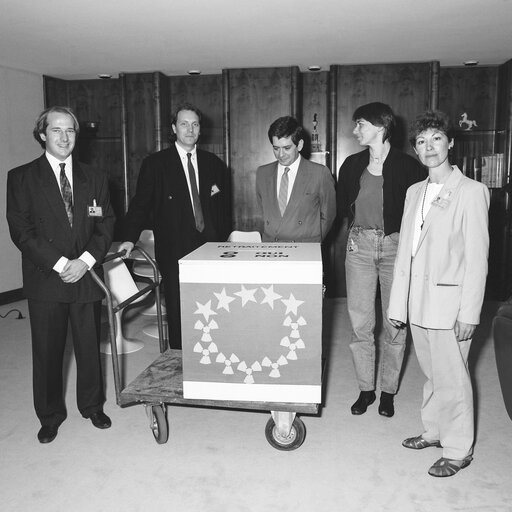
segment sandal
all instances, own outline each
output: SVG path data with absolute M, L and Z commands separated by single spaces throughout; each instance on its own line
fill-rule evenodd
M 439 440 L 433 441 L 427 441 L 421 435 L 419 436 L 405 439 L 402 443 L 404 447 L 417 450 L 423 449 L 429 447 L 441 447 L 441 444 Z
M 438 477 L 447 477 L 455 475 L 458 471 L 468 466 L 472 460 L 472 456 L 468 456 L 461 460 L 452 459 L 448 459 L 443 457 L 434 463 L 428 471 L 431 476 Z

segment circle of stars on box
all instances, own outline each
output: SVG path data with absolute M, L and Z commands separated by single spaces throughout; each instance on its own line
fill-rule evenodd
M 245 373 L 244 384 L 251 384 L 255 383 L 255 373 L 269 371 L 269 376 L 276 379 L 281 377 L 280 367 L 298 359 L 299 351 L 307 347 L 300 335 L 300 327 L 308 324 L 303 316 L 299 316 L 298 309 L 305 301 L 296 299 L 291 292 L 288 298 L 284 298 L 274 290 L 274 284 L 267 287 L 246 288 L 242 283 L 240 290 L 232 295 L 227 295 L 225 286 L 220 293 L 213 293 L 217 301 L 216 312 L 212 308 L 212 299 L 203 304 L 196 301 L 197 310 L 193 314 L 202 316 L 205 321 L 198 319 L 194 325 L 194 329 L 202 332 L 200 340 L 193 346 L 193 351 L 200 355 L 200 365 L 218 364 L 224 375 L 233 375 L 236 371 Z M 284 349 L 283 354 L 274 361 L 266 356 L 249 364 L 234 353 L 228 356 L 220 351 L 212 336 L 212 332 L 219 329 L 219 325 L 214 317 L 218 315 L 217 311 L 224 310 L 229 313 L 233 301 L 240 302 L 243 309 L 249 302 L 254 302 L 263 306 L 268 305 L 273 311 L 275 301 L 281 302 L 286 306 L 282 325 L 290 329 L 289 334 L 281 339 L 280 344 Z M 255 296 L 258 290 L 263 291 L 263 298 L 259 303 Z

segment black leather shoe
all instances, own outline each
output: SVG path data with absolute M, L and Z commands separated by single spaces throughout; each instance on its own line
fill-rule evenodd
M 355 403 L 351 407 L 351 411 L 353 415 L 361 415 L 365 413 L 368 406 L 372 404 L 376 400 L 376 396 L 374 391 L 361 391 L 359 397 Z
M 381 393 L 379 408 L 378 407 L 378 411 L 380 415 L 388 417 L 392 417 L 394 414 L 394 394 L 391 394 L 384 392 Z
M 94 426 L 97 428 L 101 429 L 105 429 L 110 428 L 112 423 L 110 418 L 102 411 L 101 411 L 91 414 L 89 418 Z
M 58 432 L 58 426 L 42 426 L 37 435 L 38 439 L 40 443 L 49 443 L 53 441 L 56 437 Z

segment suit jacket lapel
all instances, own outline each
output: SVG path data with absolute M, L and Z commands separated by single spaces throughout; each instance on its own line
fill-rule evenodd
M 302 157 L 298 168 L 291 195 L 290 196 L 287 207 L 285 211 L 285 215 L 296 208 L 300 203 L 301 198 L 303 194 L 306 189 L 307 184 L 311 178 L 308 166 L 307 165 L 307 161 Z
M 271 203 L 272 211 L 270 216 L 274 218 L 281 218 L 281 213 L 279 207 L 278 199 L 277 194 L 278 166 L 278 162 L 276 161 L 273 169 L 271 174 L 271 178 L 268 183 L 270 196 L 272 199 Z
M 283 221 L 294 214 L 292 213 L 300 206 L 300 202 L 306 188 L 307 184 L 311 178 L 307 162 L 302 156 L 301 159 L 294 182 L 292 190 L 282 220 Z M 277 205 L 277 198 L 276 203 Z
M 77 160 L 73 159 L 73 231 L 75 231 L 84 225 L 87 207 L 88 183 L 87 177 Z
M 202 207 L 206 206 L 207 202 L 210 200 L 212 183 L 211 182 L 211 174 L 208 168 L 208 162 L 204 155 L 197 150 L 196 152 L 198 168 L 199 186 L 199 193 Z
M 55 216 L 62 225 L 63 229 L 69 230 L 71 229 L 60 190 L 54 173 L 44 153 L 39 160 L 39 167 L 37 175 L 42 193 L 46 196 L 49 205 Z

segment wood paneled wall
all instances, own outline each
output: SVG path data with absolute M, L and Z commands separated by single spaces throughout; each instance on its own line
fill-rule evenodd
M 500 258 L 500 270 L 498 276 L 498 298 L 504 300 L 512 295 L 512 210 L 511 206 L 512 194 L 512 188 L 511 184 L 512 180 L 511 172 L 512 154 L 512 59 L 499 67 L 498 78 L 497 121 L 497 129 L 505 132 L 505 141 L 503 149 L 505 156 L 505 167 L 508 171 L 507 186 L 504 190 L 500 191 L 502 195 L 503 207 L 500 217 L 504 219 L 502 230 L 497 235 L 503 242 Z
M 331 137 L 331 145 L 333 149 L 330 160 L 333 172 L 338 174 L 339 168 L 347 156 L 364 150 L 356 141 L 352 133 L 354 125 L 352 115 L 359 106 L 376 101 L 382 102 L 391 106 L 397 118 L 398 124 L 391 141 L 393 145 L 407 152 L 414 154 L 407 141 L 408 124 L 420 112 L 431 107 L 435 97 L 436 74 L 438 69 L 438 63 L 429 63 L 332 66 L 330 79 Z M 346 221 L 341 225 L 336 226 L 337 232 L 333 233 L 329 253 L 329 280 L 328 295 L 333 296 L 346 296 L 345 260 L 348 226 Z
M 187 101 L 198 106 L 203 113 L 199 146 L 218 155 L 230 168 L 233 185 L 233 229 L 253 230 L 257 224 L 255 201 L 255 174 L 258 166 L 275 159 L 266 133 L 271 122 L 283 115 L 295 115 L 311 136 L 315 124 L 320 147 L 312 148 L 307 140 L 304 155 L 327 165 L 335 175 L 346 156 L 362 150 L 353 137 L 352 114 L 357 107 L 374 100 L 390 104 L 399 119 L 399 128 L 391 143 L 413 154 L 407 142 L 407 126 L 415 115 L 427 108 L 439 108 L 446 111 L 456 123 L 462 110 L 479 122 L 478 128 L 484 130 L 504 130 L 504 149 L 508 170 L 512 148 L 512 60 L 502 66 L 493 68 L 439 68 L 439 62 L 362 65 L 332 65 L 329 71 L 300 73 L 297 67 L 242 69 L 223 70 L 222 75 L 178 76 L 169 77 L 159 73 L 121 74 L 119 80 L 66 81 L 45 77 L 46 105 L 67 104 L 76 110 L 80 120 L 99 122 L 97 133 L 82 130 L 79 144 L 81 158 L 107 171 L 110 177 L 113 200 L 118 217 L 123 217 L 125 205 L 133 195 L 141 161 L 147 154 L 168 147 L 171 130 L 171 113 L 179 103 Z M 507 264 L 512 242 L 509 195 L 496 190 L 493 194 L 491 218 L 496 233 L 492 233 L 490 284 L 500 289 L 493 296 L 502 298 L 504 289 L 510 290 L 512 272 Z M 338 225 L 326 248 L 326 273 L 329 279 L 328 294 L 333 297 L 346 295 L 344 267 L 347 227 Z
M 469 119 L 477 121 L 477 130 L 494 130 L 496 126 L 496 114 L 498 67 L 480 67 L 476 68 L 460 67 L 446 67 L 441 69 L 440 74 L 439 101 L 439 109 L 447 113 L 450 117 L 455 127 L 458 128 L 458 123 L 463 113 L 467 113 Z
M 117 217 L 121 218 L 124 214 L 125 193 L 124 176 L 124 161 L 122 147 L 121 106 L 121 89 L 119 80 L 76 80 L 72 81 L 62 80 L 50 77 L 44 77 L 45 93 L 45 102 L 46 106 L 62 105 L 71 107 L 76 113 L 80 123 L 81 129 L 75 150 L 80 160 L 103 170 L 108 173 L 111 199 Z M 96 128 L 91 128 L 89 123 L 95 123 Z
M 279 68 L 232 69 L 224 71 L 224 86 L 228 100 L 225 105 L 228 128 L 227 136 L 226 155 L 232 173 L 234 230 L 253 231 L 259 222 L 256 211 L 255 188 L 255 175 L 258 166 L 275 160 L 267 134 L 270 124 L 280 116 L 297 114 L 299 101 L 299 70 L 295 67 Z
M 437 63 L 428 63 L 331 66 L 331 73 L 335 78 L 335 101 L 330 107 L 336 110 L 337 120 L 336 129 L 334 135 L 337 146 L 335 166 L 337 170 L 348 155 L 362 150 L 353 136 L 352 132 L 353 128 L 352 116 L 357 107 L 377 100 L 391 106 L 397 118 L 397 127 L 391 141 L 394 146 L 414 154 L 407 141 L 408 124 L 420 112 L 432 106 L 432 86 Z
M 302 153 L 306 157 L 323 164 L 328 165 L 327 153 L 330 151 L 328 133 L 329 135 L 329 113 L 328 102 L 329 98 L 328 94 L 329 88 L 329 72 L 325 71 L 323 72 L 314 72 L 302 74 L 301 100 L 302 112 L 302 124 L 309 136 Z M 311 136 L 314 130 L 315 115 L 316 117 L 316 129 L 318 136 L 318 142 L 319 148 L 311 147 Z
M 198 146 L 203 149 L 212 152 L 224 160 L 223 127 L 223 110 L 222 75 L 189 76 L 169 76 L 169 94 L 170 114 L 181 103 L 186 102 L 191 103 L 201 110 L 203 116 L 201 122 L 201 134 L 199 139 Z M 170 134 L 170 121 L 167 127 Z

